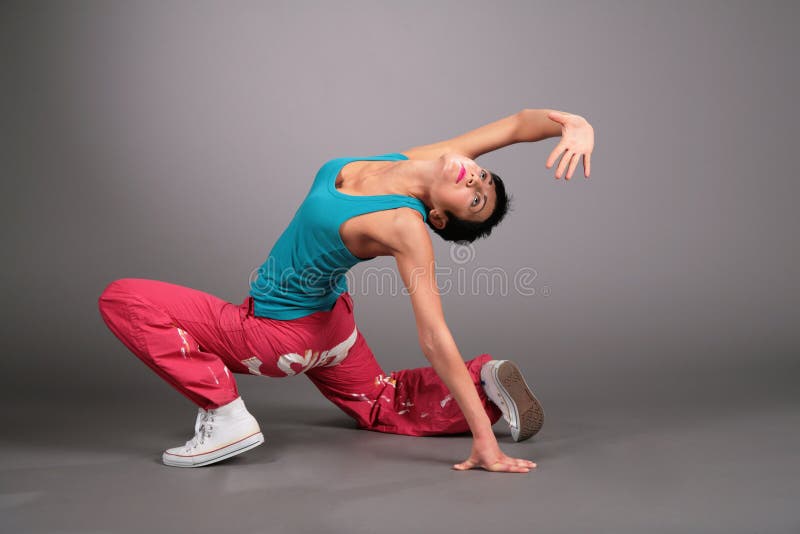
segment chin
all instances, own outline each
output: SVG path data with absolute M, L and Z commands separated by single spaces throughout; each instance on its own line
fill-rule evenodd
M 462 164 L 464 165 L 468 172 L 477 165 L 473 160 L 466 156 L 456 153 L 450 153 L 442 155 L 442 176 L 445 181 L 449 183 L 454 183 Z
M 475 161 L 465 155 L 457 153 L 446 154 L 450 161 L 454 161 L 459 163 L 463 163 L 468 169 L 477 165 Z

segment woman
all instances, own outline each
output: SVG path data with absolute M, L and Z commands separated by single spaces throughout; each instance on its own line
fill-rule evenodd
M 507 213 L 508 201 L 502 179 L 475 163 L 478 156 L 511 144 L 563 135 L 545 163 L 549 169 L 563 152 L 554 177 L 570 179 L 583 156 L 585 178 L 589 178 L 594 131 L 585 118 L 563 112 L 527 109 L 454 138 L 400 152 L 365 158 L 339 158 L 326 162 L 317 173 L 310 192 L 251 283 L 249 296 L 238 306 L 194 289 L 152 280 L 123 279 L 110 283 L 99 299 L 100 312 L 112 332 L 146 364 L 199 407 L 193 439 L 162 454 L 164 464 L 191 468 L 216 462 L 256 447 L 265 441 L 259 427 L 239 396 L 232 372 L 281 377 L 305 373 L 323 394 L 366 429 L 410 435 L 439 435 L 472 431 L 473 443 L 469 459 L 452 467 L 462 470 L 478 467 L 492 471 L 527 472 L 536 465 L 528 460 L 508 457 L 500 450 L 491 425 L 504 416 L 516 441 L 530 438 L 541 428 L 544 412 L 514 363 L 483 354 L 465 363 L 445 322 L 435 280 L 433 248 L 427 227 L 449 241 L 468 242 L 488 235 Z M 384 374 L 353 319 L 353 302 L 347 290 L 345 274 L 354 264 L 381 256 L 393 256 L 412 302 L 421 349 L 432 366 Z

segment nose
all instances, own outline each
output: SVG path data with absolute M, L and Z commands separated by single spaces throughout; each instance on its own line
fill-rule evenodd
M 468 175 L 467 184 L 469 186 L 475 185 L 473 184 L 480 182 L 480 177 L 479 179 L 480 172 L 473 168 L 469 168 L 467 171 Z

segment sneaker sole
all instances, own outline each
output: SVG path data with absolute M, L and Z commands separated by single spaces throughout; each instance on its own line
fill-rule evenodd
M 262 433 L 258 432 L 226 446 L 207 453 L 190 456 L 182 456 L 164 453 L 161 459 L 165 465 L 176 467 L 200 467 L 212 464 L 245 452 L 258 446 L 265 441 Z
M 544 420 L 544 411 L 541 404 L 525 381 L 523 376 L 517 365 L 510 361 L 506 361 L 493 370 L 500 386 L 498 390 L 512 411 L 511 417 L 516 419 L 518 430 L 512 429 L 512 438 L 517 442 L 529 439 L 541 430 Z

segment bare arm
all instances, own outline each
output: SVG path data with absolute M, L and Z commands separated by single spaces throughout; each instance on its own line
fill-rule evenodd
M 409 149 L 402 153 L 410 159 L 435 159 L 446 153 L 452 152 L 464 155 L 474 160 L 481 155 L 490 152 L 517 142 L 517 134 L 521 119 L 520 113 L 516 113 L 480 127 L 450 139 L 427 145 L 420 146 Z
M 473 449 L 470 459 L 474 465 L 493 471 L 526 472 L 536 465 L 526 460 L 510 458 L 500 451 L 489 420 L 472 379 L 450 331 L 445 322 L 435 276 L 435 264 L 432 244 L 426 226 L 419 216 L 412 216 L 397 219 L 398 231 L 392 234 L 396 237 L 390 245 L 403 281 L 409 292 L 416 320 L 420 345 L 425 356 L 451 393 L 462 411 L 473 435 Z
M 394 254 L 398 269 L 405 285 L 409 292 L 416 321 L 420 346 L 424 354 L 436 372 L 442 379 L 461 408 L 475 438 L 495 438 L 490 423 L 464 362 L 444 318 L 441 302 L 435 278 L 435 265 L 433 249 L 429 234 L 419 219 L 404 232 Z
M 457 153 L 475 159 L 481 155 L 515 143 L 540 141 L 547 138 L 562 136 L 561 140 L 546 161 L 546 168 L 552 167 L 560 155 L 564 153 L 556 170 L 555 178 L 559 178 L 566 171 L 566 180 L 571 178 L 580 159 L 584 158 L 584 170 L 586 178 L 590 176 L 591 156 L 594 145 L 594 131 L 591 125 L 581 116 L 551 109 L 523 109 L 517 113 L 485 125 L 450 139 L 409 149 L 402 152 L 410 159 L 436 159 L 446 153 Z
M 554 121 L 548 117 L 548 114 L 556 110 L 548 109 L 526 109 L 519 112 L 519 123 L 517 129 L 516 136 L 517 142 L 534 142 L 553 137 L 562 135 L 562 127 L 560 123 Z
M 547 114 L 554 110 L 546 109 L 525 109 L 516 113 L 467 132 L 456 137 L 431 144 L 412 148 L 402 152 L 410 159 L 436 159 L 444 153 L 453 152 L 475 159 L 483 154 L 494 151 L 509 145 L 522 142 L 532 142 L 555 136 L 561 135 L 561 124 L 548 118 Z

